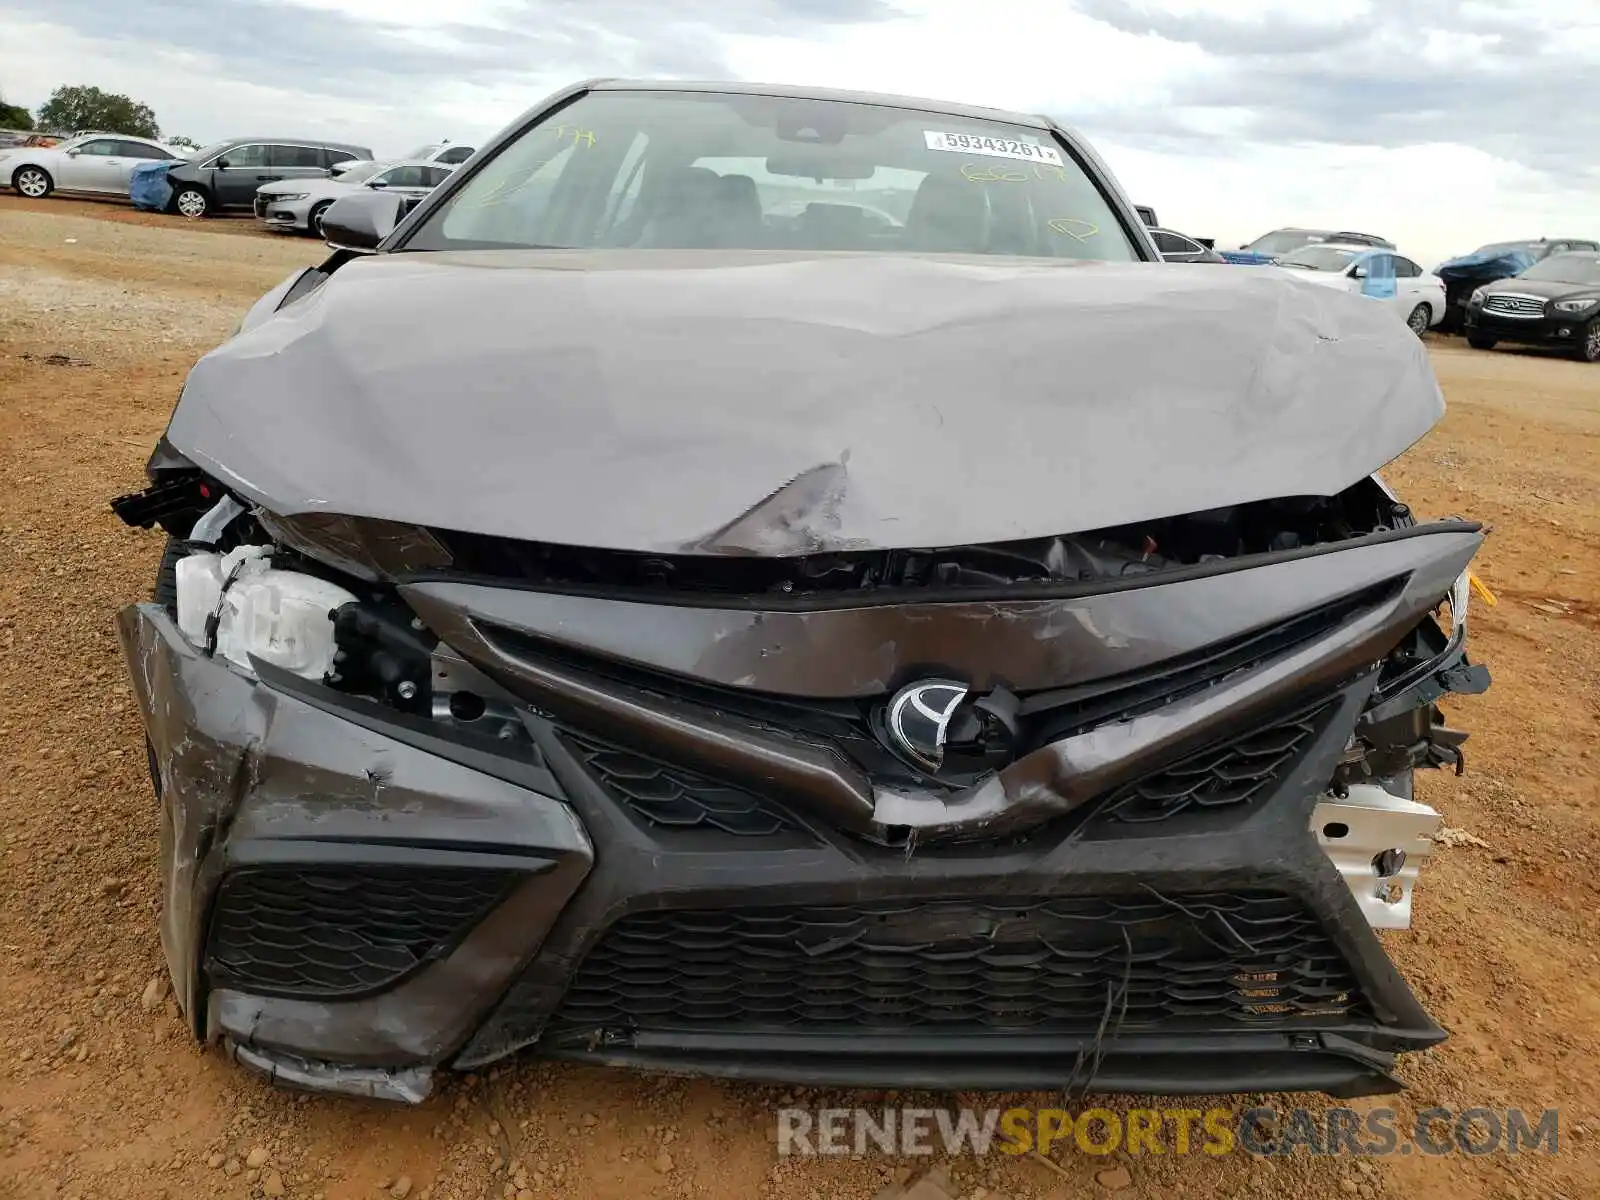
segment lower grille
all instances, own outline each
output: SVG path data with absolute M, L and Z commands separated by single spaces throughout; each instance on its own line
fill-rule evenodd
M 799 828 L 794 822 L 754 793 L 718 783 L 690 771 L 661 763 L 630 750 L 616 748 L 570 732 L 562 732 L 564 742 L 613 797 L 644 822 L 662 829 L 714 831 L 745 837 L 768 837 Z
M 390 986 L 420 965 L 445 953 L 504 896 L 518 877 L 514 872 L 464 869 L 391 870 L 382 868 L 326 869 L 245 868 L 228 875 L 220 887 L 211 919 L 206 969 L 213 984 L 238 987 L 255 993 L 292 996 L 350 996 Z
M 544 1035 L 552 1039 L 589 1039 L 600 1031 L 661 1030 L 990 1033 L 1012 1031 L 1091 1033 L 1099 1029 L 1177 1030 L 1200 1027 L 1313 1024 L 1358 1016 L 1364 1008 L 1352 975 L 1314 916 L 1295 898 L 1255 892 L 991 901 L 949 900 L 867 906 L 663 912 L 625 917 L 590 952 Z

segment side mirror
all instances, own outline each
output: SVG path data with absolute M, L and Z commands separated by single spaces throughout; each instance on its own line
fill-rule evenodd
M 66 151 L 67 157 L 76 157 L 81 154 L 81 150 L 77 148 L 73 148 Z
M 1368 268 L 1364 266 L 1355 266 L 1350 273 L 1352 278 L 1359 279 L 1364 279 L 1368 277 Z
M 228 159 L 224 156 L 215 160 L 214 166 L 219 169 L 225 169 L 230 166 Z
M 402 215 L 402 196 L 379 193 L 368 196 L 358 192 L 338 199 L 324 212 L 321 231 L 326 242 L 333 248 L 362 252 L 372 251 L 394 230 Z
M 367 187 L 374 189 L 386 189 L 389 185 L 386 180 L 377 179 L 368 182 Z

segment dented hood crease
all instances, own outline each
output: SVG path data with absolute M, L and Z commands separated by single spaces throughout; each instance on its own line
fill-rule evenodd
M 984 258 L 715 252 L 558 251 L 379 255 L 346 264 L 325 285 L 202 358 L 191 374 L 167 432 L 174 447 L 254 501 L 282 514 L 326 511 L 548 542 L 654 552 L 772 555 L 978 543 L 1078 532 L 1280 496 L 1333 494 L 1391 461 L 1437 422 L 1444 404 L 1422 345 L 1384 304 L 1269 274 L 1228 268 Z

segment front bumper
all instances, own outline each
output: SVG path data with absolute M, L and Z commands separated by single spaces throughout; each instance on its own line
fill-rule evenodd
M 639 758 L 618 762 L 528 708 L 517 711 L 524 736 L 483 740 L 266 670 L 257 683 L 191 648 L 160 608 L 140 604 L 119 622 L 159 780 L 165 901 L 161 935 L 175 989 L 197 1037 L 226 1044 L 240 1063 L 296 1086 L 417 1100 L 440 1068 L 474 1069 L 528 1046 L 550 1057 L 776 1081 L 955 1088 L 1092 1087 L 1161 1094 L 1304 1089 L 1350 1096 L 1397 1090 L 1392 1057 L 1444 1039 L 1400 978 L 1312 828 L 1312 811 L 1373 684 L 1370 675 L 1324 697 L 1289 762 L 1249 808 L 1172 826 L 1114 828 L 1092 816 L 990 844 L 895 848 L 873 845 L 808 817 L 752 821 L 737 789 L 694 792 L 694 779 Z M 693 800 L 673 821 L 641 818 L 668 794 Z M 404 924 L 400 940 L 372 922 Z
M 306 232 L 310 229 L 309 218 L 311 202 L 307 200 L 283 202 L 258 195 L 253 200 L 253 214 L 264 227 L 293 232 Z
M 1468 335 L 1477 335 L 1520 344 L 1557 347 L 1570 349 L 1582 343 L 1587 325 L 1600 315 L 1600 309 L 1593 309 L 1580 314 L 1561 314 L 1521 318 L 1487 313 L 1481 308 L 1468 307 L 1465 311 L 1465 330 Z

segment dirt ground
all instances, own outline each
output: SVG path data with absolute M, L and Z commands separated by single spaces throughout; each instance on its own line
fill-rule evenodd
M 190 225 L 109 205 L 0 198 L 0 937 L 0 1197 L 154 1198 L 227 1197 L 629 1198 L 868 1200 L 904 1160 L 778 1160 L 773 1115 L 781 1090 L 524 1063 L 456 1082 L 418 1111 L 274 1092 L 191 1042 L 159 983 L 155 807 L 145 773 L 138 720 L 112 629 L 113 613 L 149 591 L 159 539 L 121 527 L 105 501 L 142 484 L 141 468 L 194 358 L 227 334 L 251 300 L 321 250 L 310 242 L 251 235 L 247 221 Z M 1600 369 L 1535 353 L 1479 353 L 1442 339 L 1430 347 L 1450 405 L 1444 422 L 1390 471 L 1391 480 L 1422 515 L 1468 514 L 1494 526 L 1478 568 L 1500 603 L 1474 606 L 1474 653 L 1496 677 L 1489 693 L 1450 705 L 1453 721 L 1472 729 L 1466 777 L 1420 780 L 1421 795 L 1469 836 L 1440 849 L 1422 876 L 1414 930 L 1386 939 L 1401 968 L 1453 1037 L 1441 1048 L 1405 1060 L 1401 1115 L 1429 1106 L 1560 1108 L 1559 1154 L 1260 1161 L 1244 1155 L 1102 1159 L 1059 1152 L 1055 1166 L 1002 1156 L 949 1161 L 960 1197 L 1404 1197 L 1408 1200 L 1581 1200 L 1600 1195 L 1600 785 Z M 884 1103 L 881 1094 L 799 1098 L 799 1103 Z

